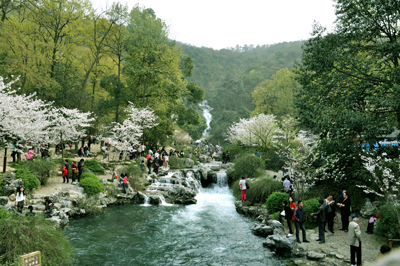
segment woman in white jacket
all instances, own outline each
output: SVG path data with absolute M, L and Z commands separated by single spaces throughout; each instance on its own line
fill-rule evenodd
M 17 207 L 17 211 L 21 213 L 22 213 L 23 208 L 26 203 L 26 201 L 25 192 L 23 187 L 18 187 L 17 190 L 16 196 L 16 200 L 15 204 Z
M 246 188 L 247 190 L 246 184 L 247 186 L 245 179 L 244 181 L 244 176 L 242 176 L 240 181 L 239 182 L 239 186 L 241 190 L 241 199 L 242 203 L 244 201 L 246 201 Z

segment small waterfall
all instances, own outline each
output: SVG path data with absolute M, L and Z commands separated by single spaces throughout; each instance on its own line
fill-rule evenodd
M 186 175 L 186 181 L 191 188 L 197 193 L 199 192 L 200 184 L 199 180 L 197 180 L 194 176 L 194 175 L 192 171 L 188 171 Z
M 217 175 L 217 186 L 219 187 L 223 187 L 227 186 L 228 182 L 227 181 L 227 175 L 225 171 L 221 171 L 223 172 L 218 172 Z
M 206 120 L 206 123 L 207 127 L 204 131 L 202 135 L 203 136 L 208 136 L 211 128 L 210 124 L 212 119 L 212 116 L 210 112 L 212 109 L 208 104 L 207 100 L 206 100 L 199 104 L 199 105 L 203 110 L 203 115 Z
M 167 203 L 163 195 L 160 194 L 159 196 L 161 203 L 160 205 L 167 206 L 173 206 L 173 204 L 171 204 Z
M 145 203 L 140 205 L 143 206 L 151 206 L 151 204 L 149 204 L 149 202 L 150 198 L 145 194 L 143 194 L 145 199 L 144 202 Z

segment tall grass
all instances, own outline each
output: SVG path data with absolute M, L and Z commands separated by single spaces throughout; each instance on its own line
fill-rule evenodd
M 233 171 L 233 181 L 237 181 L 238 180 L 243 176 L 246 178 L 252 178 L 257 177 L 261 174 L 264 169 L 264 164 L 261 158 L 258 157 L 253 155 L 244 155 L 236 160 L 235 163 Z

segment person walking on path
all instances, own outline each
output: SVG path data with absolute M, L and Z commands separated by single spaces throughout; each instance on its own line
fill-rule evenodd
M 128 177 L 126 173 L 123 178 L 123 181 L 122 182 L 124 194 L 128 194 L 126 192 L 127 181 Z
M 32 161 L 33 157 L 33 155 L 37 155 L 33 150 L 32 152 L 32 148 L 28 148 L 30 149 L 25 153 L 26 158 L 28 161 Z
M 24 187 L 18 187 L 17 190 L 16 195 L 16 199 L 15 204 L 17 207 L 17 211 L 21 213 L 22 213 L 22 211 L 25 204 L 26 206 L 26 198 L 25 194 Z
M 283 200 L 283 204 L 285 212 L 285 216 L 289 231 L 288 237 L 292 236 L 293 234 L 291 223 L 292 221 L 293 212 L 290 206 L 286 200 Z
M 341 213 L 342 229 L 339 229 L 346 232 L 348 231 L 349 221 L 349 217 L 351 212 L 350 208 L 351 204 L 351 201 L 347 192 L 344 192 L 343 195 L 343 200 L 340 204 L 339 202 L 338 205 L 341 209 Z
M 82 173 L 84 165 L 84 159 L 81 159 L 78 164 L 78 169 L 79 173 L 78 171 L 78 177 L 77 175 L 78 179 L 78 182 L 80 182 L 80 180 Z
M 247 185 L 245 180 L 244 177 L 245 176 L 242 176 L 240 181 L 239 182 L 239 187 L 241 191 L 241 202 L 246 201 L 246 192 L 247 188 L 246 185 Z
M 151 172 L 152 164 L 151 155 L 148 159 L 147 157 L 147 161 L 148 173 L 150 176 Z
M 301 228 L 302 232 L 302 238 L 304 243 L 309 243 L 309 242 L 306 238 L 306 232 L 304 224 L 305 223 L 306 215 L 305 211 L 303 207 L 303 203 L 300 199 L 298 202 L 298 207 L 295 209 L 293 217 L 295 218 L 296 236 L 297 242 L 300 243 L 299 232 Z
M 68 160 L 65 160 L 65 164 L 62 169 L 63 183 L 69 183 L 68 172 L 69 165 L 68 164 Z M 66 181 L 68 182 L 65 182 Z
M 72 161 L 71 167 L 72 175 L 72 181 L 71 185 L 72 184 L 76 181 L 77 177 L 77 176 L 79 172 L 78 168 L 75 162 L 76 161 Z
M 319 199 L 319 203 L 320 205 L 319 209 L 317 213 L 313 213 L 312 215 L 317 217 L 317 222 L 319 226 L 319 239 L 316 240 L 321 244 L 325 243 L 325 237 L 324 226 L 326 219 L 326 208 L 324 204 L 323 205 L 324 201 L 323 199 Z
M 362 223 L 362 222 L 358 223 L 359 221 L 359 215 L 353 212 L 352 216 L 352 220 L 349 225 L 349 233 L 348 233 L 350 248 L 350 254 L 351 266 L 361 265 L 361 231 L 360 227 Z M 357 263 L 356 265 L 355 257 L 357 253 Z

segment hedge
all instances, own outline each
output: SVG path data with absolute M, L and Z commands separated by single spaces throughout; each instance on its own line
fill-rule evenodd
M 288 200 L 289 196 L 287 193 L 281 192 L 274 192 L 268 198 L 266 202 L 266 207 L 268 211 L 271 214 L 280 211 L 282 211 L 283 207 L 282 202 L 284 200 Z

